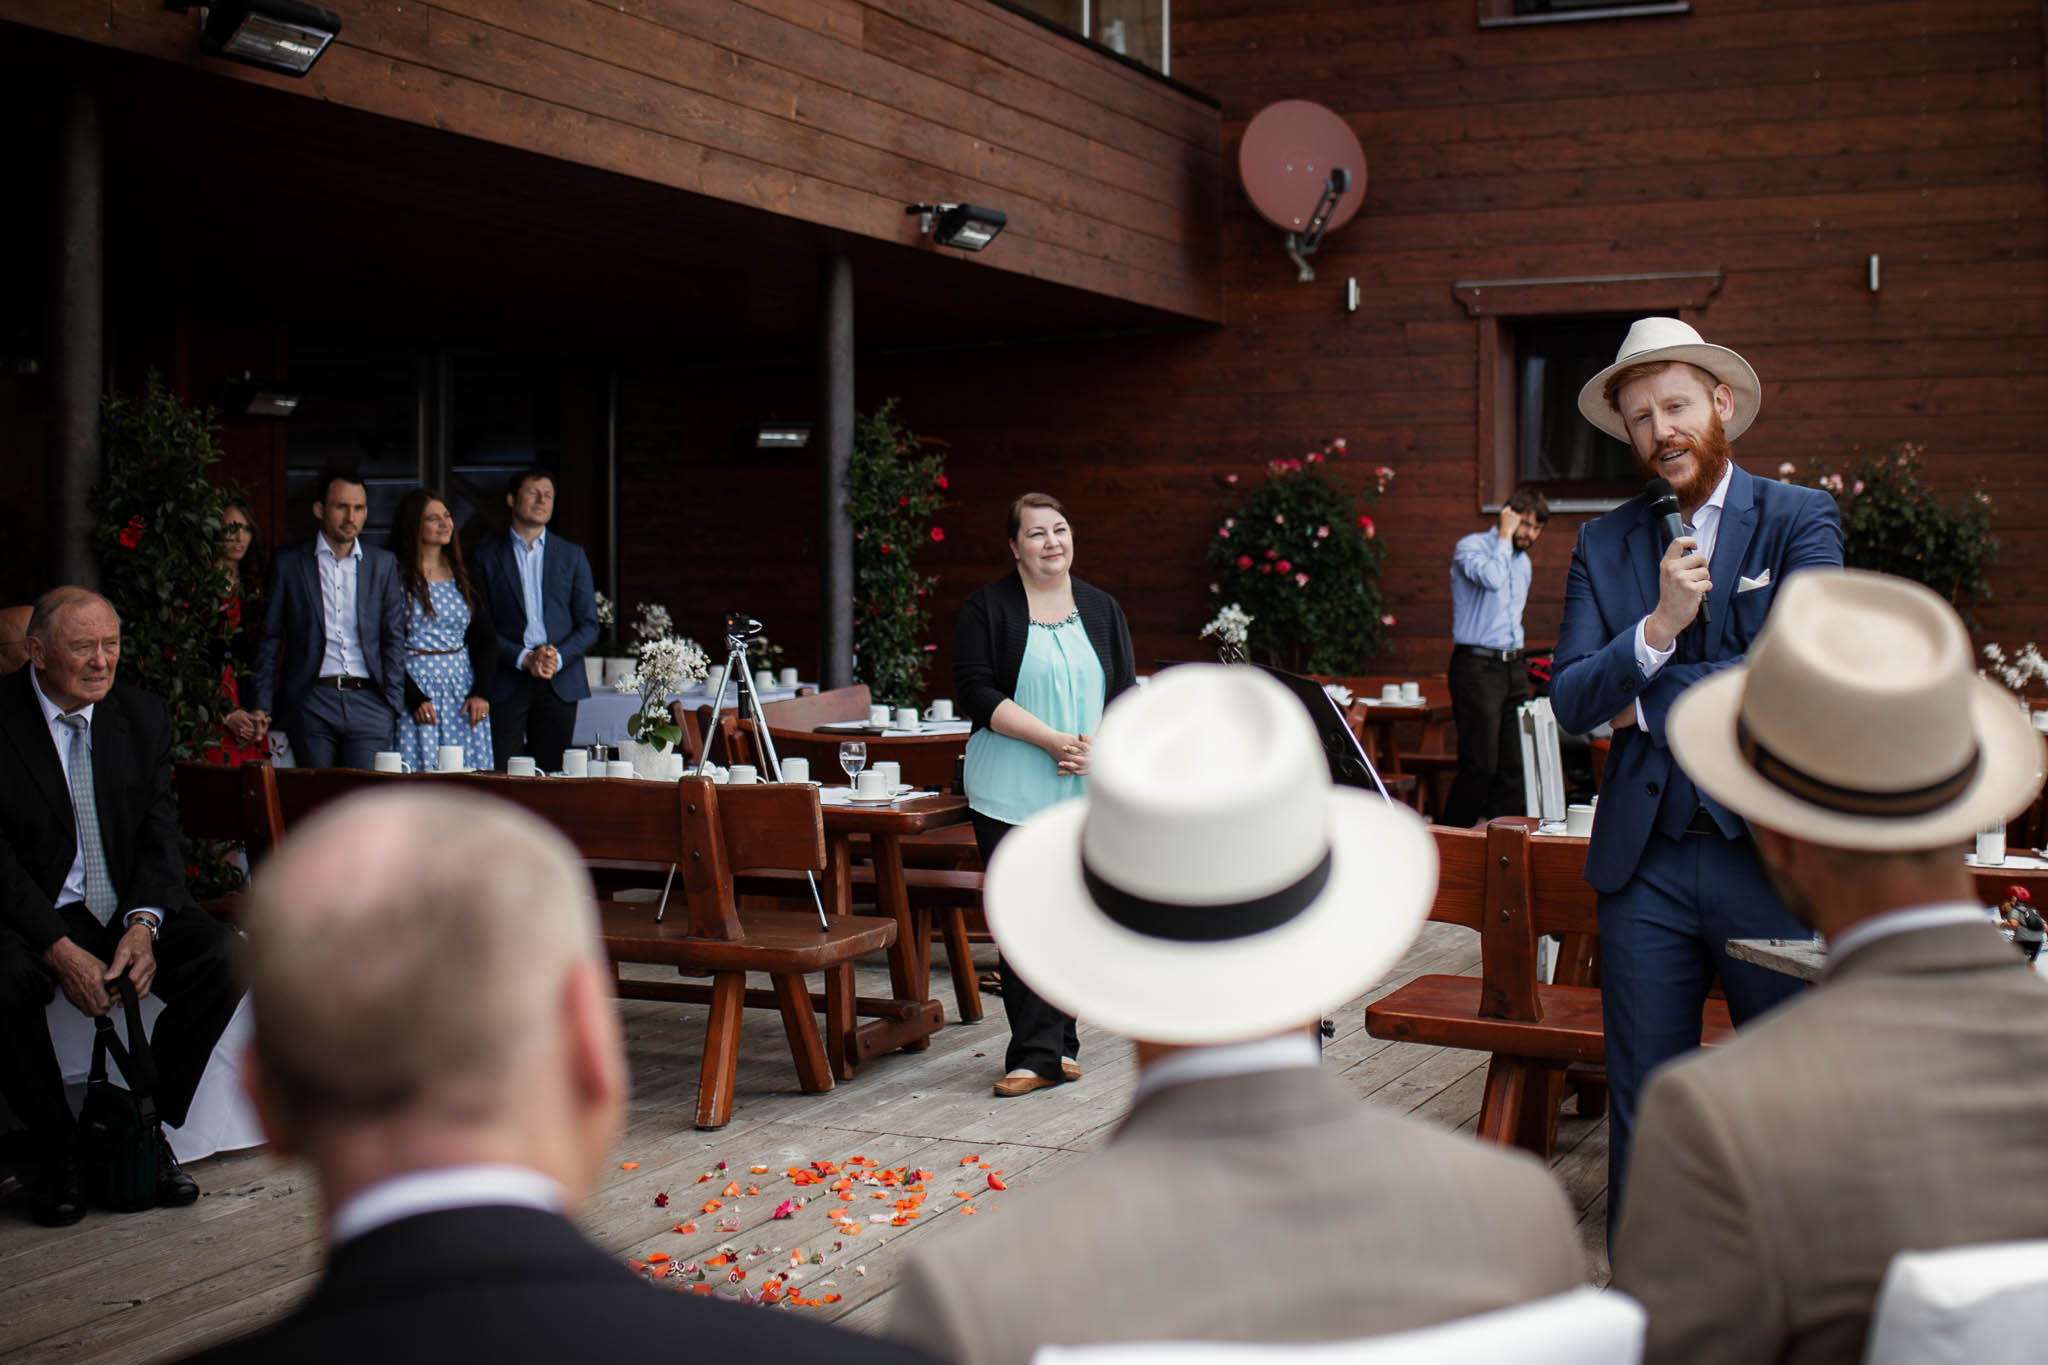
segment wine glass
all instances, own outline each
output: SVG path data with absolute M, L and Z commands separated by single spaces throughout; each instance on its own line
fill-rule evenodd
M 854 784 L 858 774 L 866 765 L 867 747 L 864 741 L 843 741 L 839 747 L 839 757 L 840 765 L 847 775 L 850 785 Z

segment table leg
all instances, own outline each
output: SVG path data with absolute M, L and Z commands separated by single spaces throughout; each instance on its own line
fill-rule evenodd
M 923 1003 L 930 1000 L 930 928 L 928 907 L 911 905 L 905 884 L 899 835 L 875 834 L 870 838 L 878 904 L 898 924 L 898 939 L 890 955 L 892 986 L 898 999 Z M 929 1047 L 929 1037 L 920 1037 L 904 1045 L 906 1050 L 917 1051 Z

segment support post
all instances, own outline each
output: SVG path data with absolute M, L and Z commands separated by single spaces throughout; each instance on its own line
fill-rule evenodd
M 53 305 L 55 516 L 55 581 L 96 587 L 100 578 L 91 542 L 93 520 L 88 497 L 102 470 L 100 411 L 104 358 L 104 272 L 103 141 L 98 93 L 82 78 L 67 94 L 60 145 L 57 240 L 58 266 Z
M 846 254 L 832 254 L 821 262 L 819 309 L 819 387 L 815 433 L 818 439 L 818 541 L 820 557 L 818 616 L 821 688 L 830 689 L 853 684 L 853 621 L 854 599 L 853 530 L 848 516 L 845 480 L 850 465 L 854 435 L 854 307 L 852 262 Z

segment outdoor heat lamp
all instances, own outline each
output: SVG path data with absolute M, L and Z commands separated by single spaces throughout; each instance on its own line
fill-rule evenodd
M 304 77 L 340 30 L 340 18 L 331 12 L 300 0 L 222 0 L 201 7 L 200 47 L 205 53 L 296 77 Z M 165 0 L 165 9 L 184 13 L 193 7 L 190 0 Z
M 1006 226 L 1007 216 L 1002 211 L 968 204 L 938 203 L 906 206 L 906 215 L 920 216 L 920 233 L 930 233 L 938 245 L 978 252 L 990 243 Z

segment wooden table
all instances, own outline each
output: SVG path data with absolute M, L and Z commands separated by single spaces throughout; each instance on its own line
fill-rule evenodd
M 893 997 L 885 1000 L 864 997 L 851 1002 L 855 1013 L 871 1020 L 848 1029 L 848 1056 L 832 1058 L 837 1078 L 850 1080 L 861 1062 L 894 1049 L 922 1050 L 928 1047 L 930 1035 L 943 1025 L 942 1006 L 930 992 L 930 912 L 925 907 L 912 905 L 906 890 L 901 841 L 906 837 L 968 822 L 968 806 L 964 796 L 938 795 L 907 799 L 886 807 L 825 806 L 822 813 L 829 860 L 823 890 L 829 909 L 845 914 L 851 904 L 852 839 L 864 834 L 874 867 L 878 910 L 898 923 L 897 939 L 888 952 Z
M 1809 938 L 1797 939 L 1729 939 L 1724 946 L 1729 956 L 1811 983 L 1819 980 L 1826 961 L 1826 945 Z

